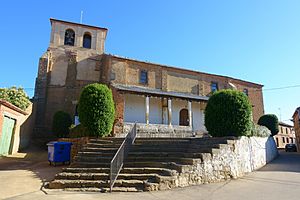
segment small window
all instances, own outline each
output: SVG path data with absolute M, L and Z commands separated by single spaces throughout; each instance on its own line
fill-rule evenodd
M 294 144 L 293 138 L 290 138 L 292 144 L 293 142 Z
M 286 134 L 289 134 L 288 129 L 287 127 L 286 130 Z
M 243 93 L 247 95 L 248 97 L 248 89 L 244 88 L 246 89 L 243 89 Z
M 289 138 L 286 138 L 287 143 L 289 143 Z
M 282 137 L 282 140 L 284 144 L 285 142 L 285 137 Z
M 278 148 L 279 146 L 279 142 L 277 136 L 276 138 L 276 144 Z
M 283 131 L 283 127 L 280 127 L 282 135 L 284 132 Z
M 148 84 L 148 72 L 145 70 L 141 70 L 140 75 L 140 83 L 143 84 Z
M 218 83 L 214 82 L 212 82 L 211 85 L 211 91 L 212 93 L 218 90 Z
M 91 35 L 89 33 L 85 33 L 83 37 L 83 47 L 85 48 L 89 48 L 90 50 L 91 46 L 91 40 L 92 42 Z
M 67 29 L 65 33 L 64 45 L 67 45 L 74 46 L 75 40 L 75 32 L 71 29 Z

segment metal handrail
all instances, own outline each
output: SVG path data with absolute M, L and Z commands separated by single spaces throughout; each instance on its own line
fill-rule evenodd
M 133 127 L 129 133 L 128 133 L 124 139 L 124 140 L 114 156 L 110 163 L 110 192 L 112 192 L 112 189 L 115 182 L 123 166 L 124 161 L 127 156 L 129 149 L 134 142 L 136 138 L 137 133 L 136 128 L 136 122 Z

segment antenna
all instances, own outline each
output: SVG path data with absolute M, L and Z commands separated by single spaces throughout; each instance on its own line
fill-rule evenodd
M 80 20 L 80 24 L 82 24 L 83 16 L 83 11 L 81 11 Z

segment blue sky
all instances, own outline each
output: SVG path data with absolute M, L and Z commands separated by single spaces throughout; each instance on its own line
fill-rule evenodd
M 266 113 L 273 113 L 281 116 L 282 121 L 290 119 L 296 107 L 300 106 L 300 87 L 272 90 L 268 89 L 300 85 L 300 1 L 296 0 L 237 0 L 233 1 L 227 0 L 200 0 L 190 1 L 162 0 L 143 1 L 139 0 L 115 1 L 90 0 L 80 1 L 60 1 L 56 0 L 48 1 L 12 1 L 1 1 L 0 22 L 1 26 L 0 33 L 1 42 L 0 53 L 0 87 L 21 86 L 25 88 L 28 94 L 32 97 L 38 64 L 38 59 L 48 47 L 50 35 L 50 17 L 75 22 L 80 22 L 80 12 L 83 11 L 83 23 L 109 28 L 105 49 L 107 53 L 115 54 L 132 58 L 181 67 L 211 73 L 225 75 L 258 83 L 264 84 L 264 101 Z

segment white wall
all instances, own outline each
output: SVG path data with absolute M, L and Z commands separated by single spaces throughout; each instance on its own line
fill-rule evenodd
M 124 122 L 133 122 L 146 123 L 145 116 L 145 96 L 129 94 L 125 94 L 125 105 L 124 118 Z M 151 97 L 150 96 L 149 115 L 149 123 L 152 124 L 162 124 L 162 105 L 161 98 Z
M 138 95 L 126 94 L 125 97 L 125 101 L 124 118 L 124 122 L 134 122 L 145 123 L 145 97 L 143 96 Z
M 161 98 L 151 97 L 150 98 L 149 116 L 149 123 L 152 124 L 162 124 L 162 102 Z

